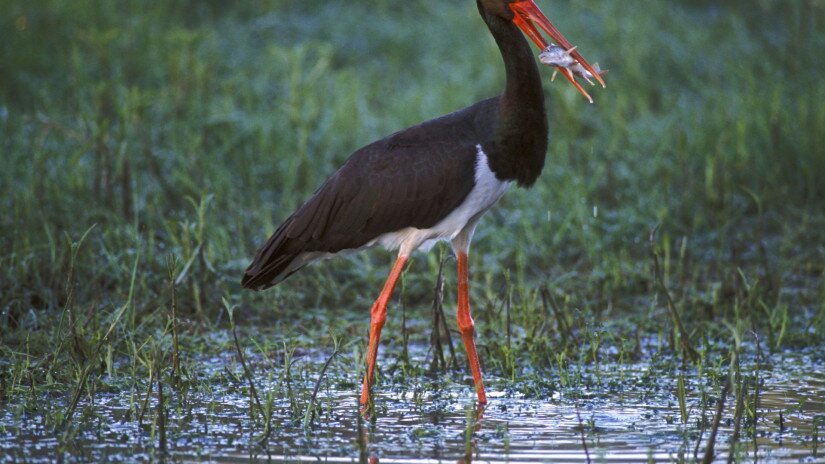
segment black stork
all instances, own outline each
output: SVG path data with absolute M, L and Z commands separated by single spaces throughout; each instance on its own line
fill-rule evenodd
M 468 285 L 468 250 L 475 228 L 481 216 L 514 184 L 528 188 L 535 182 L 543 167 L 548 141 L 548 130 L 542 85 L 534 56 L 520 29 L 542 50 L 549 45 L 535 26 L 540 27 L 603 85 L 601 77 L 558 31 L 531 0 L 477 0 L 478 10 L 500 49 L 506 72 L 506 86 L 502 94 L 447 115 L 398 132 L 355 151 L 340 169 L 329 177 L 303 205 L 283 222 L 259 250 L 242 278 L 242 287 L 261 290 L 277 284 L 310 262 L 378 245 L 399 253 L 382 290 L 372 308 L 367 365 L 360 402 L 368 404 L 381 331 L 386 318 L 386 309 L 393 290 L 412 252 L 440 240 L 449 240 L 457 257 L 458 289 L 457 322 L 463 339 L 479 402 L 487 403 L 474 341 L 474 325 L 470 311 Z M 587 97 L 568 69 L 560 70 Z

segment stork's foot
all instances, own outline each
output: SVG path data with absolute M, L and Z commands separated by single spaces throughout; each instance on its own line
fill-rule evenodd
M 474 329 L 472 325 L 468 327 L 460 327 L 461 332 L 468 358 L 474 381 L 475 388 L 478 398 L 479 404 L 484 405 L 487 403 L 486 392 L 484 387 L 478 358 L 474 341 Z

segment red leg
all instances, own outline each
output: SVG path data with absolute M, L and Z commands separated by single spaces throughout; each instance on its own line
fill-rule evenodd
M 394 288 L 403 270 L 405 264 L 408 258 L 406 256 L 400 255 L 397 259 L 391 271 L 379 296 L 372 307 L 371 314 L 370 339 L 367 357 L 367 373 L 365 374 L 360 401 L 362 405 L 366 405 L 369 401 L 369 391 L 374 379 L 374 369 L 376 361 L 380 334 L 386 318 L 386 309 Z
M 479 403 L 486 404 L 486 394 L 483 385 L 480 367 L 474 341 L 474 323 L 470 313 L 469 298 L 469 286 L 468 257 L 466 253 L 461 251 L 457 253 L 458 257 L 458 299 L 457 316 L 458 324 L 464 343 L 473 376 Z

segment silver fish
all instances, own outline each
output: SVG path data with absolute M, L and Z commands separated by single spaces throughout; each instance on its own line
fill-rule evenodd
M 579 76 L 586 80 L 590 85 L 595 85 L 591 79 L 594 78 L 593 74 L 586 70 L 576 59 L 572 57 L 572 53 L 576 48 L 575 46 L 567 50 L 560 46 L 554 44 L 550 44 L 539 54 L 539 58 L 542 63 L 551 66 L 567 69 L 575 75 Z M 593 67 L 597 73 L 602 73 L 597 62 Z M 551 79 L 554 80 L 558 71 L 554 71 L 553 75 Z
M 571 53 L 576 47 L 571 48 L 570 50 L 566 50 L 562 47 L 554 44 L 550 44 L 539 54 L 539 58 L 542 63 L 547 65 L 568 68 L 573 65 L 578 63 L 576 59 L 572 57 Z

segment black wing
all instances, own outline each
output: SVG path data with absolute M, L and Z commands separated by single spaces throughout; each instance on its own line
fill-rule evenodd
M 313 196 L 285 221 L 259 250 L 243 276 L 242 285 L 247 288 L 262 289 L 274 285 L 289 275 L 282 275 L 292 261 L 302 253 L 311 252 L 335 253 L 343 250 L 359 248 L 382 234 L 410 227 L 431 228 L 462 203 L 473 187 L 477 144 L 488 138 L 492 132 L 481 115 L 489 114 L 487 105 L 495 105 L 492 98 L 460 111 L 410 128 L 359 149 L 315 192 Z

